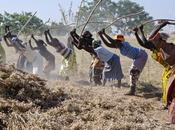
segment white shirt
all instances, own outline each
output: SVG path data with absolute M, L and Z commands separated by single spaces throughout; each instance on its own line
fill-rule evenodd
M 98 47 L 94 49 L 98 56 L 101 61 L 106 62 L 107 62 L 112 58 L 113 54 L 113 53 L 109 51 L 105 48 L 101 46 L 99 47 Z

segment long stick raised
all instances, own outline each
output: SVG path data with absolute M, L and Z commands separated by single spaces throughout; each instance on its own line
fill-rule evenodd
M 144 12 L 144 10 L 140 11 L 136 13 L 132 13 L 121 17 L 119 17 L 111 23 L 104 28 L 107 29 L 108 28 L 116 22 L 120 20 L 121 19 L 128 17 L 134 16 L 140 14 Z
M 17 36 L 21 35 L 20 34 L 26 26 L 36 14 L 38 12 L 36 11 L 28 20 L 18 33 Z
M 159 21 L 175 21 L 174 19 L 156 19 L 154 20 L 149 20 L 142 23 L 142 25 L 144 25 L 152 22 Z
M 78 23 L 80 19 L 80 15 L 79 17 L 80 13 L 80 11 L 83 3 L 84 1 L 85 0 L 81 0 L 81 2 L 79 8 L 77 19 L 76 24 L 76 25 L 75 29 L 78 25 Z
M 91 17 L 95 10 L 102 1 L 103 0 L 99 0 L 97 4 L 95 5 L 90 14 L 83 28 L 82 29 L 80 34 L 82 35 L 83 32 Z

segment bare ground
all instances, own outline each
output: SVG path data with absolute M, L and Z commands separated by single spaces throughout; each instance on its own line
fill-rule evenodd
M 143 72 L 142 73 L 138 87 L 136 96 L 127 96 L 123 95 L 128 91 L 128 80 L 129 82 L 128 73 L 129 67 L 131 63 L 128 59 L 121 56 L 122 67 L 124 71 L 125 75 L 123 82 L 122 88 L 117 88 L 106 86 L 107 87 L 96 86 L 96 87 L 88 85 L 88 79 L 87 75 L 90 58 L 87 53 L 78 52 L 79 71 L 77 77 L 71 77 L 71 81 L 53 80 L 49 80 L 45 86 L 44 84 L 37 87 L 31 82 L 23 81 L 22 87 L 11 87 L 16 84 L 17 84 L 15 80 L 10 80 L 11 86 L 6 88 L 1 91 L 0 102 L 0 126 L 2 129 L 15 130 L 39 130 L 43 129 L 50 130 L 174 130 L 175 126 L 168 123 L 167 114 L 167 110 L 164 110 L 161 102 L 161 85 L 160 78 L 162 69 L 160 65 L 152 60 L 150 57 Z M 8 63 L 15 63 L 18 55 L 14 51 L 13 49 L 5 47 L 7 51 L 7 59 Z M 59 64 L 61 63 L 61 58 L 52 48 L 48 48 L 58 57 L 56 63 L 58 64 L 57 68 L 53 75 L 55 75 L 59 68 Z M 16 93 L 13 95 L 8 94 L 9 90 Z M 11 74 L 7 78 L 12 77 Z M 30 81 L 34 81 L 30 77 Z M 133 39 L 129 40 L 133 42 Z M 35 81 L 37 84 L 38 80 Z

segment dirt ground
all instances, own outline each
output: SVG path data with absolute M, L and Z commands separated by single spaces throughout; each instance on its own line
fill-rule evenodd
M 49 96 L 57 95 L 61 98 L 48 98 L 51 100 L 43 105 L 38 105 L 36 100 L 29 98 L 27 101 L 27 94 L 25 100 L 19 100 L 18 94 L 13 98 L 9 96 L 0 96 L 0 124 L 1 128 L 11 130 L 39 130 L 43 129 L 48 130 L 175 130 L 175 125 L 169 124 L 167 116 L 168 111 L 163 109 L 163 106 L 161 102 L 161 78 L 162 66 L 151 59 L 149 50 L 148 52 L 149 59 L 141 75 L 137 90 L 136 96 L 127 96 L 123 95 L 129 90 L 129 69 L 132 61 L 125 57 L 121 56 L 117 50 L 111 50 L 120 56 L 122 67 L 125 77 L 122 82 L 122 88 L 111 87 L 108 85 L 104 87 L 100 86 L 91 86 L 88 82 L 88 69 L 91 59 L 88 53 L 76 50 L 77 54 L 78 70 L 76 76 L 70 77 L 70 81 L 55 80 L 57 76 L 61 62 L 61 56 L 51 47 L 48 48 L 56 55 L 56 70 L 51 74 L 53 75 L 52 79 L 48 80 L 46 86 L 43 86 L 39 89 L 43 94 L 42 89 L 45 93 L 45 89 L 51 92 L 44 95 Z M 15 52 L 13 48 L 8 48 L 2 43 L 6 51 L 7 59 L 7 64 L 16 64 L 18 56 Z M 135 46 L 138 46 L 134 38 L 131 37 L 127 39 Z M 5 112 L 4 109 L 7 105 L 10 108 L 10 112 Z M 61 41 L 65 41 L 67 38 L 58 37 Z M 37 89 L 32 87 L 31 93 L 32 91 Z M 38 98 L 39 101 L 45 101 Z M 21 88 L 25 89 L 25 85 Z M 49 104 L 50 101 L 54 105 Z M 172 41 L 174 37 L 170 39 Z M 19 91 L 22 93 L 25 91 Z M 47 104 L 47 107 L 43 106 Z

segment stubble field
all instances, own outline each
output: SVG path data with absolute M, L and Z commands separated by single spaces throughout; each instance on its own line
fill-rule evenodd
M 56 58 L 56 69 L 52 74 L 52 78 L 47 81 L 45 86 L 36 87 L 29 82 L 25 82 L 22 87 L 17 86 L 13 87 L 13 91 L 16 91 L 15 95 L 11 95 L 5 94 L 9 91 L 9 87 L 4 89 L 1 91 L 0 102 L 0 124 L 1 128 L 11 130 L 39 130 L 43 129 L 48 130 L 174 130 L 175 126 L 168 123 L 168 119 L 167 117 L 168 111 L 163 109 L 161 101 L 161 78 L 162 66 L 151 59 L 151 53 L 147 50 L 149 56 L 148 61 L 140 77 L 139 83 L 137 87 L 137 92 L 136 96 L 127 96 L 123 95 L 129 90 L 129 69 L 132 61 L 127 58 L 120 55 L 118 50 L 111 50 L 120 56 L 122 67 L 125 77 L 122 82 L 122 88 L 115 88 L 108 85 L 104 87 L 100 86 L 92 86 L 88 84 L 88 74 L 91 58 L 88 53 L 77 50 L 76 49 L 78 66 L 78 71 L 76 75 L 70 78 L 70 81 L 65 81 L 61 79 L 56 80 L 61 62 L 61 56 L 51 47 L 48 49 L 53 52 Z M 15 64 L 18 57 L 13 48 L 8 48 L 3 41 L 3 45 L 6 51 L 7 61 L 8 64 Z M 138 46 L 133 36 L 126 39 L 135 46 Z M 57 37 L 62 41 L 66 41 L 66 37 Z M 170 41 L 173 41 L 174 37 L 173 35 Z M 13 77 L 11 73 L 8 78 Z M 32 94 L 38 98 L 36 98 L 31 96 Z M 14 81 L 11 85 L 15 85 Z

